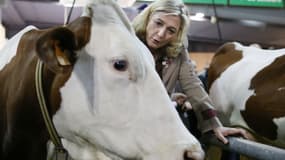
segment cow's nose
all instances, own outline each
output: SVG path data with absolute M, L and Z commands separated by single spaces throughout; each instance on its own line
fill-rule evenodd
M 185 151 L 184 154 L 184 160 L 195 160 L 193 158 L 189 157 L 188 152 L 189 151 Z
M 184 152 L 184 160 L 203 160 L 204 158 L 204 152 L 203 151 L 199 152 L 200 151 L 193 151 L 195 152 L 191 151 L 188 150 Z

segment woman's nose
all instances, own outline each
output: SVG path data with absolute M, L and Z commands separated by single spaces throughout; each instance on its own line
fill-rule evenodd
M 157 35 L 161 38 L 163 38 L 165 36 L 165 32 L 166 33 L 164 28 L 160 28 L 162 29 L 159 29 Z

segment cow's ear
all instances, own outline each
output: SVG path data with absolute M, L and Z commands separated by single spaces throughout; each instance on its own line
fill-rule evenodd
M 59 28 L 54 28 L 46 31 L 42 34 L 37 42 L 36 47 L 37 54 L 38 54 L 40 58 L 52 71 L 57 72 L 62 72 L 68 68 L 72 67 L 76 59 L 76 52 L 75 54 L 76 43 L 75 36 L 72 31 L 64 27 L 57 27 Z
M 90 40 L 91 30 L 91 18 L 89 17 L 79 17 L 81 18 L 77 18 L 77 19 L 66 26 L 69 29 L 74 33 L 76 42 L 76 50 L 78 50 L 85 46 L 89 41 Z

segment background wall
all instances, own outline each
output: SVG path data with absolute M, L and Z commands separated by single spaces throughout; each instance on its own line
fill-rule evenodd
M 195 61 L 196 65 L 196 69 L 198 73 L 202 71 L 210 64 L 211 60 L 214 55 L 214 52 L 191 52 L 190 54 L 189 52 L 190 58 L 191 60 Z

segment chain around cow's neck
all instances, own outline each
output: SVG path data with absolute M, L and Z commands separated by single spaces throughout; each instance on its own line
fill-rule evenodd
M 63 157 L 59 155 L 63 154 L 66 155 L 64 159 L 66 159 L 67 160 L 68 156 L 67 156 L 67 152 L 64 148 L 61 141 L 59 136 L 49 115 L 46 104 L 43 92 L 42 84 L 42 80 L 43 62 L 40 60 L 37 61 L 37 62 L 35 74 L 35 81 L 37 97 L 39 102 L 42 114 L 51 140 L 55 146 L 55 151 L 56 159 L 61 159 L 56 157 Z

